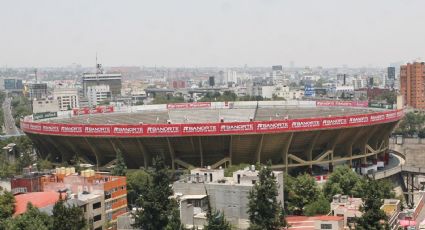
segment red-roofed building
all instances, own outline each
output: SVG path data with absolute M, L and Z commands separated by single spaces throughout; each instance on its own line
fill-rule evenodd
M 322 230 L 329 230 L 327 229 L 334 230 L 343 230 L 344 228 L 344 218 L 339 216 L 315 216 L 311 217 L 305 216 L 288 216 L 286 219 L 290 227 L 289 226 L 288 230 Z
M 16 195 L 15 198 L 16 202 L 15 205 L 15 211 L 14 216 L 16 216 L 26 212 L 27 208 L 27 204 L 31 202 L 34 206 L 38 208 L 42 208 L 56 203 L 59 199 L 59 192 L 50 191 L 48 192 L 35 192 L 24 194 Z

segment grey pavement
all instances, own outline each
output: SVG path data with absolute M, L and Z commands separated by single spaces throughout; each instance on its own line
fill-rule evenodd
M 2 106 L 4 115 L 4 130 L 3 130 L 6 135 L 17 135 L 21 134 L 18 128 L 16 127 L 14 117 L 13 119 L 11 108 L 11 98 L 7 97 L 4 101 Z

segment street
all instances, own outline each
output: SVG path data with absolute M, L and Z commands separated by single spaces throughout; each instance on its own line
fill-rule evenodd
M 18 129 L 15 124 L 15 122 L 12 115 L 11 106 L 11 98 L 7 97 L 9 98 L 6 98 L 2 105 L 4 116 L 4 127 L 3 132 L 4 130 L 5 135 L 19 135 L 20 133 Z

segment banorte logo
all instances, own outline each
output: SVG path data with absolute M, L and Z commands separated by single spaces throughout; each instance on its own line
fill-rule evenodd
M 41 125 L 37 124 L 30 124 L 29 129 L 34 130 L 41 131 L 42 129 Z
M 232 125 L 228 124 L 230 125 L 221 125 L 220 130 L 223 132 L 240 131 L 253 131 L 254 129 L 254 128 L 253 124 L 238 124 Z
M 373 123 L 373 121 L 378 121 L 385 120 L 385 116 L 384 114 L 381 114 L 377 115 L 372 115 L 371 114 L 370 119 Z
M 59 132 L 59 128 L 60 127 L 56 126 L 43 125 L 42 128 L 43 131 L 50 132 Z
M 296 121 L 292 122 L 292 128 L 305 128 L 316 127 L 320 127 L 320 121 L 318 120 L 314 120 L 312 121 Z
M 184 126 L 182 130 L 184 134 L 185 133 L 208 133 L 215 132 L 217 131 L 217 127 L 213 125 L 204 125 L 200 126 Z
M 62 127 L 61 128 L 61 132 L 72 133 L 82 133 L 82 127 L 74 126 L 64 126 Z
M 325 126 L 329 126 L 346 125 L 347 123 L 347 119 L 343 118 L 338 118 L 334 119 L 326 119 L 322 121 L 322 125 Z
M 179 127 L 177 126 L 166 126 L 164 127 L 148 127 L 147 129 L 147 133 L 156 134 L 163 134 L 174 133 L 178 133 L 179 131 Z
M 392 113 L 387 113 L 385 117 L 387 118 L 385 119 L 392 119 L 397 117 L 397 112 L 390 112 Z
M 289 126 L 288 122 L 278 122 L 274 123 L 258 123 L 256 127 L 257 127 L 257 130 L 277 130 L 288 129 L 289 127 Z
M 110 133 L 110 128 L 108 127 L 85 127 L 84 130 L 85 133 L 100 133 L 104 134 L 106 133 Z
M 369 122 L 369 118 L 366 116 L 364 117 L 353 117 L 349 118 L 349 122 L 350 124 L 365 123 Z
M 121 134 L 140 134 L 144 132 L 144 131 L 142 127 L 114 127 L 113 130 L 114 133 Z

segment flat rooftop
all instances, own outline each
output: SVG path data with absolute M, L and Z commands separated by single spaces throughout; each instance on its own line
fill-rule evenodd
M 75 116 L 70 118 L 56 119 L 48 120 L 52 123 L 79 124 L 166 124 L 168 120 L 173 124 L 196 123 L 217 123 L 222 119 L 226 122 L 247 122 L 251 120 L 261 121 L 308 118 L 364 114 L 382 111 L 380 110 L 367 108 L 333 107 L 319 107 L 305 108 L 285 106 L 273 106 L 275 107 L 253 108 L 214 109 L 192 109 L 180 110 L 172 109 L 168 110 L 144 111 L 129 113 L 122 113 L 118 112 L 114 113 L 96 114 Z M 39 120 L 44 122 L 47 120 Z

